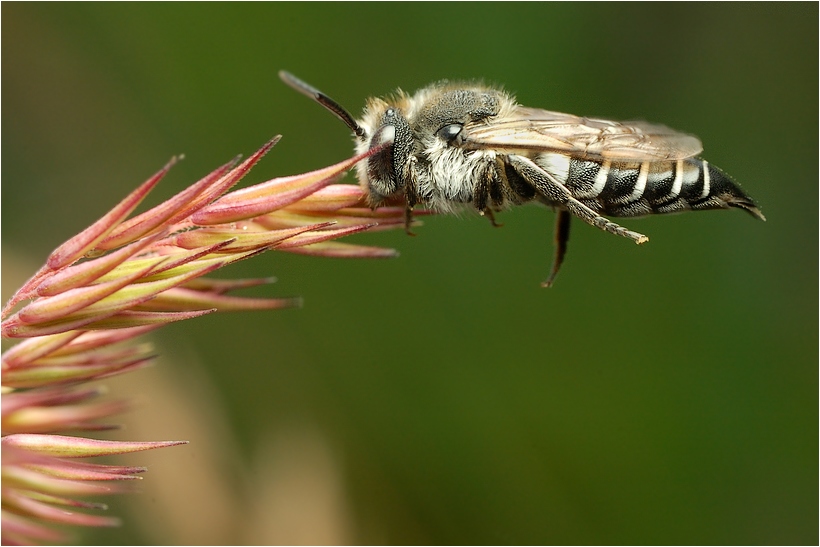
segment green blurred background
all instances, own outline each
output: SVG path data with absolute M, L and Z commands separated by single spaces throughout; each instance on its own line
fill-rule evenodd
M 338 120 L 279 82 L 276 71 L 288 68 L 358 114 L 367 96 L 417 88 L 437 79 L 483 79 L 514 92 L 522 104 L 578 114 L 654 120 L 701 137 L 707 158 L 739 180 L 769 218 L 764 225 L 739 212 L 707 212 L 624 222 L 652 239 L 643 248 L 576 222 L 567 261 L 553 290 L 539 288 L 550 264 L 553 213 L 533 205 L 504 213 L 500 230 L 476 216 L 427 218 L 414 239 L 397 232 L 360 235 L 354 241 L 397 248 L 403 256 L 391 261 L 345 261 L 272 253 L 228 269 L 230 277 L 275 275 L 281 281 L 258 294 L 305 297 L 303 310 L 212 316 L 168 327 L 155 339 L 163 355 L 158 367 L 179 382 L 162 398 L 147 384 L 135 389 L 147 399 L 118 438 L 192 438 L 167 412 L 151 422 L 151 407 L 174 401 L 205 433 L 205 441 L 155 454 L 139 495 L 113 500 L 111 512 L 125 516 L 124 526 L 78 537 L 94 543 L 229 543 L 817 544 L 818 533 L 818 4 L 237 4 L 2 4 L 2 235 L 4 282 L 16 263 L 31 272 L 57 244 L 89 224 L 176 153 L 187 154 L 151 198 L 155 204 L 240 152 L 247 155 L 276 133 L 285 137 L 243 183 L 314 169 L 349 157 L 352 141 Z M 162 510 L 163 467 L 178 476 L 210 457 L 216 462 L 195 481 L 173 488 L 177 501 Z M 185 536 L 172 509 L 194 507 L 200 533 L 222 518 L 221 532 Z M 216 478 L 222 486 L 205 494 L 196 488 Z M 125 382 L 134 389 L 145 371 Z M 187 403 L 189 392 L 209 394 Z M 264 524 L 268 534 L 246 535 Z M 202 452 L 211 439 L 216 456 Z

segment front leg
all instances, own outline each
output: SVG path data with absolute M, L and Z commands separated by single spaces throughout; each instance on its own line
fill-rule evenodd
M 416 236 L 416 233 L 412 232 L 411 227 L 413 220 L 413 209 L 414 205 L 410 205 L 409 201 L 405 208 L 404 217 L 405 232 L 409 236 Z
M 405 206 L 405 213 L 404 217 L 405 223 L 405 233 L 410 236 L 415 236 L 416 234 L 410 230 L 413 220 L 413 208 L 419 201 L 417 189 L 418 187 L 418 178 L 416 166 L 417 161 L 414 156 L 409 156 L 406 166 L 406 172 L 404 188 Z

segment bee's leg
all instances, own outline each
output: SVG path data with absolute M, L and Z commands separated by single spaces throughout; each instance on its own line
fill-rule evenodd
M 415 167 L 415 158 L 411 156 L 407 163 L 407 175 L 405 178 L 404 190 L 405 204 L 405 212 L 404 217 L 406 234 L 410 236 L 415 236 L 416 234 L 410 230 L 413 220 L 413 208 L 418 203 L 417 184 L 417 175 Z
M 405 196 L 404 226 L 406 234 L 410 236 L 416 236 L 416 233 L 412 232 L 411 228 L 413 221 L 413 209 L 417 202 L 417 197 L 414 190 L 409 185 L 405 185 Z
M 416 236 L 417 234 L 411 230 L 411 226 L 413 221 L 413 206 L 408 203 L 405 209 L 404 217 L 405 231 L 408 236 Z
M 481 215 L 487 217 L 491 223 L 493 227 L 503 227 L 503 223 L 498 223 L 495 219 L 493 210 L 488 207 L 480 212 Z
M 490 198 L 497 211 L 500 210 L 505 203 L 505 199 L 503 179 L 499 171 L 499 164 L 494 156 L 489 162 L 486 178 L 488 182 Z M 504 224 L 497 223 L 494 217 L 492 208 L 488 208 L 487 213 L 491 222 L 494 227 L 500 227 Z
M 473 205 L 478 211 L 480 215 L 485 216 L 489 219 L 493 227 L 500 227 L 504 225 L 496 222 L 492 208 L 488 204 L 488 200 L 492 197 L 495 204 L 499 205 L 498 200 L 499 190 L 495 189 L 500 185 L 500 181 L 497 169 L 496 160 L 493 158 L 488 161 L 485 173 L 477 178 L 477 181 L 473 190 Z
M 571 215 L 567 210 L 559 209 L 556 216 L 555 230 L 554 237 L 555 249 L 552 267 L 549 277 L 545 281 L 541 283 L 541 286 L 546 288 L 551 287 L 559 271 L 565 257 L 570 230 L 571 220 Z
M 509 163 L 522 178 L 532 185 L 536 192 L 550 202 L 563 207 L 574 216 L 600 229 L 632 240 L 637 244 L 642 244 L 650 240 L 647 236 L 627 229 L 601 216 L 572 196 L 571 192 L 551 175 L 527 158 L 517 155 L 510 155 L 506 157 Z

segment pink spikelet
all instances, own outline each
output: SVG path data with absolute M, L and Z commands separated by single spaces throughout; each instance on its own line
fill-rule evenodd
M 136 442 L 99 440 L 88 437 L 89 433 L 118 427 L 103 421 L 128 409 L 128 400 L 106 400 L 103 389 L 86 383 L 145 367 L 154 357 L 152 346 L 134 339 L 169 323 L 221 311 L 268 310 L 299 306 L 300 298 L 248 298 L 227 293 L 243 288 L 271 283 L 273 278 L 229 280 L 208 278 L 208 274 L 233 263 L 275 250 L 329 257 L 383 258 L 397 256 L 395 250 L 336 241 L 342 237 L 368 230 L 403 228 L 403 208 L 390 206 L 375 211 L 367 207 L 364 192 L 357 186 L 337 183 L 351 167 L 380 148 L 310 173 L 273 179 L 243 189 L 230 191 L 279 140 L 276 136 L 245 160 L 228 162 L 161 204 L 135 216 L 130 216 L 176 162 L 176 157 L 93 224 L 58 247 L 2 309 L 1 337 L 18 341 L 2 355 L 2 540 L 5 545 L 66 541 L 62 526 L 116 526 L 118 518 L 96 514 L 107 506 L 81 498 L 121 492 L 147 469 L 85 462 L 84 458 L 113 455 L 187 444 L 183 441 Z

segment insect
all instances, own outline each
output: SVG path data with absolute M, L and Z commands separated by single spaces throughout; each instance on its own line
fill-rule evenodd
M 357 175 L 373 208 L 393 198 L 403 198 L 406 205 L 405 226 L 410 233 L 413 208 L 419 203 L 441 212 L 451 212 L 469 204 L 498 227 L 493 213 L 534 200 L 556 209 L 555 248 L 552 269 L 542 286 L 551 286 L 563 262 L 569 237 L 570 222 L 572 215 L 600 229 L 641 244 L 649 241 L 647 236 L 627 229 L 604 217 L 628 217 L 706 209 L 740 208 L 758 219 L 766 220 L 756 204 L 727 174 L 697 156 L 703 150 L 699 139 L 664 126 L 640 121 L 619 122 L 577 116 L 521 106 L 506 92 L 481 85 L 443 82 L 432 84 L 411 96 L 400 91 L 393 98 L 369 98 L 361 120 L 356 120 L 333 99 L 283 70 L 279 75 L 285 83 L 327 108 L 353 131 L 358 153 L 388 143 L 384 148 L 357 166 Z

